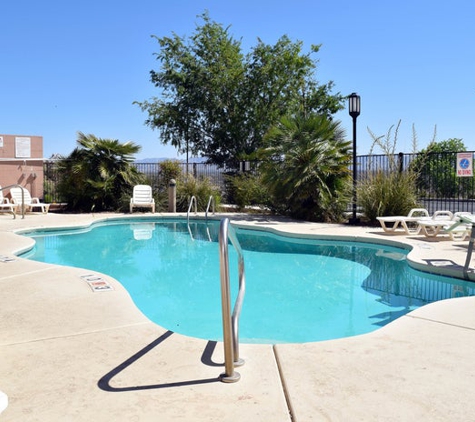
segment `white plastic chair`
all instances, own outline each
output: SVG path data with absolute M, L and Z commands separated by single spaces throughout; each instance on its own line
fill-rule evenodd
M 398 228 L 402 229 L 402 232 L 408 235 L 413 234 L 418 234 L 420 230 L 420 226 L 417 222 L 424 219 L 429 219 L 430 217 L 428 210 L 424 208 L 415 208 L 411 209 L 407 216 L 387 216 L 377 217 L 377 219 L 380 223 L 384 231 L 388 233 L 396 233 Z M 414 223 L 416 227 L 412 228 L 409 225 L 410 223 Z M 389 223 L 393 225 L 390 226 L 386 225 Z
M 470 218 L 474 216 L 468 212 L 456 212 L 453 216 L 451 212 L 445 219 L 441 214 L 436 212 L 432 220 L 428 220 L 418 221 L 421 228 L 421 232 L 427 237 L 434 238 L 440 235 L 447 235 L 452 241 L 459 240 L 465 240 L 465 238 L 469 237 L 472 229 L 472 225 L 462 221 L 461 218 Z
M 12 213 L 15 219 L 16 217 L 16 210 L 18 206 L 19 205 L 10 202 L 9 199 L 3 196 L 3 192 L 1 189 L 1 185 L 0 187 L 0 212 L 5 212 Z
M 130 213 L 132 213 L 134 208 L 151 208 L 153 213 L 155 213 L 155 203 L 154 199 L 152 195 L 152 190 L 151 186 L 147 185 L 136 185 L 133 189 L 133 195 L 130 201 Z
M 24 201 L 24 208 L 25 212 L 29 211 L 33 211 L 34 208 L 40 208 L 43 214 L 47 214 L 49 210 L 50 204 L 41 203 L 38 198 L 34 197 L 32 199 L 30 192 L 25 188 L 18 187 L 14 187 L 10 189 L 10 193 L 13 203 L 17 205 L 21 209 L 23 203 L 22 198 Z

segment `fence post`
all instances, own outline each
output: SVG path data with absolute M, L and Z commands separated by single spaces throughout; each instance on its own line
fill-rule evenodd
M 398 155 L 398 159 L 399 173 L 402 173 L 404 169 L 403 166 L 404 158 L 404 154 L 401 152 L 399 152 Z
M 176 183 L 175 179 L 171 179 L 169 182 L 168 195 L 168 212 L 176 213 Z

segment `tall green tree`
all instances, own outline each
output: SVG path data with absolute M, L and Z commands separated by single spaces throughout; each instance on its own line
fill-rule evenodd
M 292 42 L 287 36 L 283 36 L 272 46 L 259 39 L 257 45 L 246 54 L 242 52 L 241 41 L 234 39 L 227 28 L 211 20 L 205 12 L 201 17 L 203 24 L 197 25 L 195 33 L 187 39 L 174 34 L 170 37 L 156 37 L 160 50 L 156 55 L 161 67 L 151 71 L 151 81 L 159 91 L 159 95 L 148 101 L 136 102 L 148 116 L 146 122 L 151 128 L 159 130 L 161 143 L 174 145 L 180 151 L 208 157 L 209 161 L 218 165 L 236 166 L 237 161 L 251 155 L 261 146 L 263 137 L 269 128 L 285 115 L 300 112 L 318 112 L 329 117 L 343 107 L 343 97 L 339 94 L 332 95 L 333 82 L 321 85 L 314 79 L 317 63 L 311 56 L 319 51 L 319 46 L 311 46 L 310 53 L 303 53 L 302 41 Z
M 338 121 L 333 121 L 323 115 L 302 115 L 282 118 L 279 123 L 273 126 L 265 136 L 265 147 L 259 150 L 258 155 L 263 161 L 259 168 L 264 183 L 272 197 L 275 210 L 293 217 L 313 221 L 338 221 L 346 208 L 351 194 L 351 176 L 348 165 L 351 160 L 351 142 L 344 140 L 345 134 Z
M 133 160 L 133 155 L 140 151 L 140 146 L 130 142 L 121 143 L 117 140 L 105 139 L 98 138 L 92 134 L 86 135 L 79 132 L 77 141 L 78 145 L 69 156 L 60 161 L 59 167 L 62 177 L 58 187 L 61 197 L 68 203 L 68 207 L 75 210 L 90 211 L 116 210 L 120 208 L 122 197 L 127 194 L 130 198 L 132 186 L 143 182 L 143 177 L 132 164 Z

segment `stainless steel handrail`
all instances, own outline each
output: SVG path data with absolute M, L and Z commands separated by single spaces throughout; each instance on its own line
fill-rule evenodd
M 0 189 L 1 191 L 15 187 L 21 188 L 22 200 L 21 207 L 21 211 L 22 219 L 26 218 L 25 217 L 25 210 L 24 191 L 24 187 L 20 185 L 16 184 L 13 184 L 8 186 L 2 187 Z M 14 220 L 16 217 L 16 213 L 13 212 Z
M 195 196 L 192 196 L 190 200 L 190 201 L 187 213 L 187 225 L 190 236 L 193 241 L 194 239 L 190 225 L 189 220 L 189 216 L 193 203 L 195 204 L 194 208 L 195 216 L 197 213 L 197 201 Z
M 195 196 L 192 196 L 190 200 L 190 201 L 187 213 L 187 221 L 189 224 L 189 215 L 193 204 L 194 202 L 194 211 L 196 215 L 197 213 L 197 201 Z
M 239 320 L 245 293 L 245 270 L 243 253 L 234 228 L 230 224 L 229 219 L 225 218 L 220 222 L 219 241 L 220 269 L 221 289 L 223 332 L 223 339 L 225 363 L 225 371 L 220 377 L 222 381 L 228 383 L 237 382 L 240 378 L 240 374 L 234 370 L 235 366 L 240 366 L 244 364 L 244 360 L 239 357 Z M 239 291 L 234 305 L 234 309 L 231 316 L 230 291 L 229 262 L 228 238 L 238 253 Z
M 467 250 L 467 254 L 466 259 L 463 270 L 464 278 L 468 280 L 470 279 L 468 273 L 475 242 L 475 217 L 472 215 L 462 215 L 457 216 L 456 222 L 446 230 L 451 231 L 462 224 L 470 225 L 471 227 L 469 243 Z
M 211 204 L 212 206 L 212 213 L 214 216 L 215 212 L 215 198 L 212 196 L 210 196 L 208 202 L 205 214 L 206 220 L 208 217 L 208 213 L 210 206 Z

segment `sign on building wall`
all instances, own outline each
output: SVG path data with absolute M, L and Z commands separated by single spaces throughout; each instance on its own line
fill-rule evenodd
M 4 145 L 3 136 L 0 136 L 0 148 L 3 148 Z
M 30 158 L 31 156 L 31 138 L 29 137 L 16 137 L 15 140 L 15 154 L 16 158 Z
M 473 175 L 473 154 L 471 153 L 457 153 L 457 176 L 460 177 L 472 177 Z

